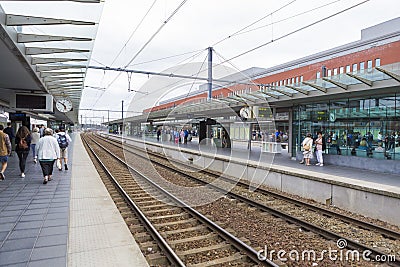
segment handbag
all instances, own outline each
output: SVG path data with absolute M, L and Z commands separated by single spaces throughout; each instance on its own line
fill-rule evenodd
M 309 144 L 305 144 L 303 147 L 305 151 L 309 151 L 310 149 L 310 145 Z

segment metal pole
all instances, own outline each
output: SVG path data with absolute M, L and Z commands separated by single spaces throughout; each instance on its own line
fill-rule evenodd
M 111 121 L 110 120 L 109 115 L 110 110 L 106 110 L 108 111 L 108 121 L 107 122 Z
M 208 90 L 208 99 L 211 103 L 212 95 L 212 47 L 208 47 L 208 80 L 207 78 L 208 84 L 207 82 Z
M 124 106 L 124 100 L 122 100 L 122 121 L 124 117 L 123 118 Z

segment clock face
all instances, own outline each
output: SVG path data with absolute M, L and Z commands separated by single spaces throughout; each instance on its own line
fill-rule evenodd
M 240 112 L 240 116 L 243 118 L 250 118 L 251 111 L 248 107 L 245 107 L 241 108 Z
M 71 110 L 72 108 L 72 103 L 69 99 L 63 98 L 58 100 L 57 100 L 56 104 L 56 108 L 61 112 L 67 112 Z

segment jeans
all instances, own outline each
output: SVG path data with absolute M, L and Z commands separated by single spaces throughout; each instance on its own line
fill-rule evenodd
M 29 152 L 30 151 L 18 151 L 17 153 L 19 160 L 19 166 L 21 173 L 24 173 L 25 172 L 26 160 L 28 156 Z
M 32 154 L 34 159 L 36 156 L 36 144 L 31 144 Z

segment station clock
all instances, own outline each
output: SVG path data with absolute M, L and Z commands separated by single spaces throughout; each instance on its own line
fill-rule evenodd
M 66 98 L 59 98 L 56 103 L 56 107 L 59 111 L 64 113 L 72 110 L 72 103 L 70 99 Z

